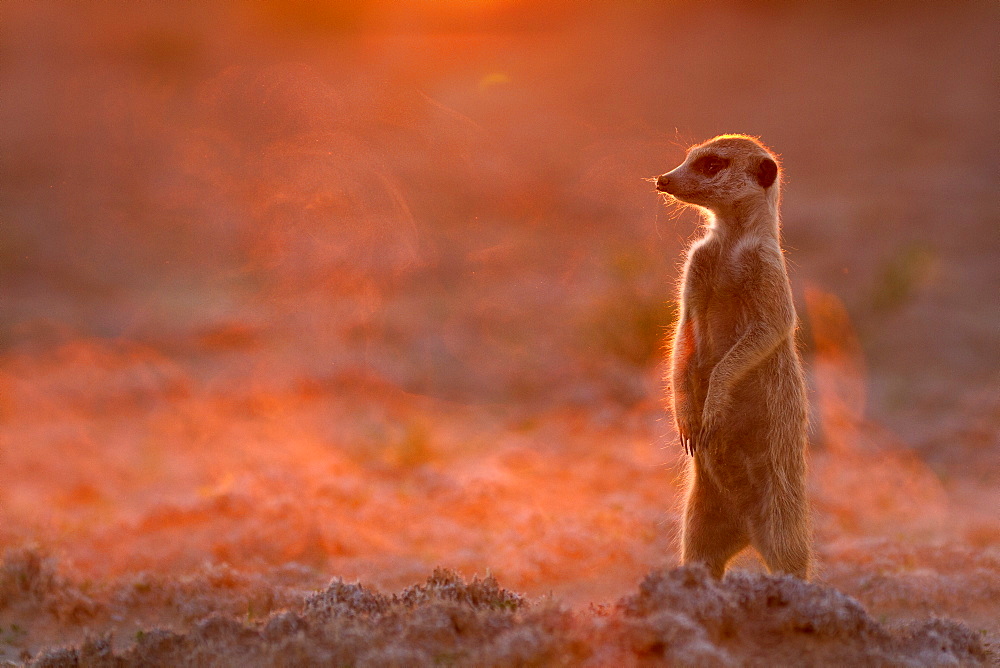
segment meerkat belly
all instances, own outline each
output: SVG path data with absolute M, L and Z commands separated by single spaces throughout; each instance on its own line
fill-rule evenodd
M 714 367 L 739 339 L 747 323 L 735 291 L 727 286 L 719 286 L 713 293 L 704 310 L 703 322 L 705 330 L 703 360 L 710 367 Z
M 730 418 L 725 429 L 726 437 L 747 454 L 757 453 L 765 457 L 799 449 L 804 441 L 807 416 L 805 412 L 805 390 L 792 341 L 781 345 L 757 365 L 749 370 L 734 386 Z
M 749 442 L 758 442 L 779 417 L 781 388 L 774 372 L 780 365 L 777 353 L 773 353 L 747 372 L 737 381 L 733 389 L 731 409 L 731 418 L 728 431 L 731 436 Z
M 704 406 L 712 373 L 715 367 L 736 340 L 733 333 L 735 319 L 730 305 L 713 295 L 708 298 L 692 316 L 697 340 L 695 355 L 692 361 L 692 367 L 690 378 L 693 393 L 698 406 Z

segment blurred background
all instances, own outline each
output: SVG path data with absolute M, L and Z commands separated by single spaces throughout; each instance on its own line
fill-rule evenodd
M 0 546 L 44 550 L 67 570 L 100 580 L 143 572 L 184 573 L 209 563 L 262 572 L 296 562 L 310 585 L 338 575 L 399 587 L 442 563 L 473 574 L 490 567 L 507 587 L 587 598 L 616 596 L 650 568 L 673 564 L 682 461 L 669 418 L 661 407 L 663 343 L 675 315 L 674 286 L 685 246 L 699 234 L 697 214 L 665 205 L 647 179 L 679 165 L 688 146 L 724 132 L 752 133 L 781 155 L 785 172 L 783 230 L 814 401 L 813 485 L 821 559 L 828 577 L 848 589 L 857 540 L 945 541 L 976 551 L 995 544 L 1000 422 L 1000 238 L 998 226 L 1000 7 L 994 2 L 530 2 L 519 0 L 401 0 L 394 2 L 116 3 L 6 0 L 0 11 Z

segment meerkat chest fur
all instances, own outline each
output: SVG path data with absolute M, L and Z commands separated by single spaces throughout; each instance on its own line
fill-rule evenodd
M 700 367 L 713 367 L 754 321 L 764 316 L 747 290 L 761 278 L 758 274 L 762 256 L 766 256 L 770 240 L 751 234 L 742 234 L 737 237 L 727 236 L 712 229 L 704 238 L 693 246 L 687 259 L 686 279 L 681 298 L 694 325 L 695 341 Z

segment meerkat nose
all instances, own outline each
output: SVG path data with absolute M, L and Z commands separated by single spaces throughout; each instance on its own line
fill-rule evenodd
M 665 174 L 658 177 L 656 183 L 656 190 L 663 192 L 668 192 L 669 182 L 670 184 L 670 180 L 669 175 Z

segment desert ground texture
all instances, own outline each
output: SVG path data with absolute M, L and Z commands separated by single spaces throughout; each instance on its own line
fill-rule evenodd
M 69 666 L 1000 665 L 1000 123 L 1000 5 L 994 2 L 935 3 L 453 2 L 107 3 L 9 0 L 0 4 L 0 665 Z M 812 404 L 808 476 L 817 566 L 811 583 L 768 574 L 752 551 L 740 555 L 721 582 L 698 566 L 679 567 L 678 538 L 687 462 L 663 403 L 664 350 L 676 313 L 676 281 L 685 248 L 700 235 L 698 213 L 663 201 L 649 180 L 681 163 L 687 147 L 726 131 L 756 135 L 780 155 L 784 172 L 782 226 Z

